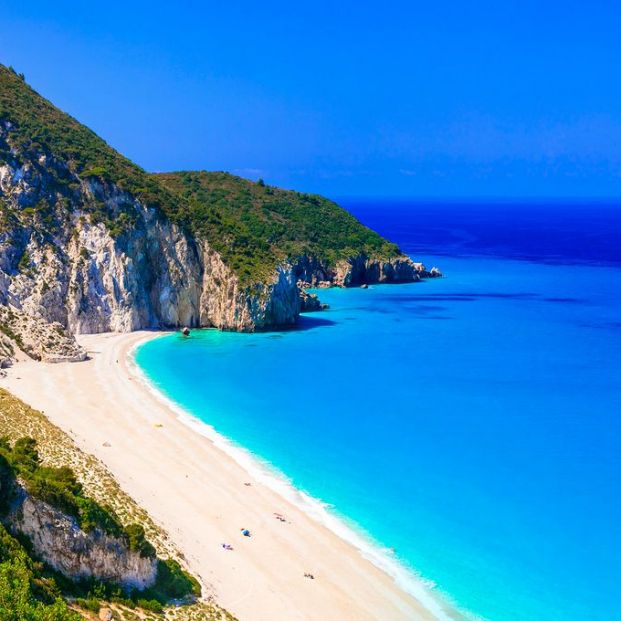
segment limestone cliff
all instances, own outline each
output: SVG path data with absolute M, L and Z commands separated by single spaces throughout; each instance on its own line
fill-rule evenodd
M 350 287 L 364 284 L 417 282 L 423 278 L 431 278 L 441 274 L 436 270 L 428 271 L 422 263 L 415 263 L 408 257 L 403 255 L 386 259 L 369 257 L 364 254 L 360 254 L 338 262 L 331 268 L 315 260 L 304 257 L 296 264 L 294 270 L 300 282 L 310 287 L 333 286 Z
M 0 331 L 31 356 L 47 360 L 81 360 L 87 355 L 74 341 L 73 334 L 180 327 L 215 327 L 225 330 L 248 331 L 294 325 L 301 311 L 321 306 L 306 304 L 298 286 L 353 286 L 365 283 L 415 281 L 434 274 L 400 254 L 397 247 L 362 225 L 334 203 L 320 197 L 281 190 L 220 173 L 185 173 L 150 175 L 118 154 L 89 130 L 48 103 L 6 68 L 0 66 Z
M 74 334 L 182 326 L 213 326 L 227 330 L 247 331 L 294 324 L 301 309 L 297 280 L 313 285 L 328 283 L 343 286 L 377 282 L 414 281 L 428 274 L 422 266 L 403 256 L 383 261 L 358 255 L 331 268 L 316 259 L 305 257 L 282 263 L 267 282 L 241 286 L 238 278 L 206 240 L 195 239 L 185 231 L 113 184 L 81 180 L 62 162 L 42 151 L 35 159 L 26 159 L 14 151 L 13 159 L 0 167 L 0 196 L 23 225 L 5 228 L 0 234 L 0 301 L 6 309 L 0 316 L 0 321 L 24 342 L 26 350 L 45 359 L 82 359 L 85 352 L 67 342 L 67 331 Z M 114 214 L 132 208 L 134 220 L 132 229 L 114 238 L 103 222 L 93 222 L 85 206 L 94 200 L 101 202 Z M 57 206 L 48 213 L 57 223 L 53 236 L 46 237 L 39 234 L 38 215 L 32 208 L 43 200 Z M 42 320 L 38 324 L 54 326 L 51 334 L 42 335 L 33 318 Z M 56 179 L 64 174 L 74 186 L 58 187 Z M 0 140 L 10 141 L 10 130 L 0 126 Z M 70 214 L 62 210 L 63 201 L 69 201 L 75 206 Z
M 153 585 L 157 577 L 157 559 L 141 556 L 137 551 L 131 551 L 123 540 L 111 536 L 98 528 L 88 533 L 81 530 L 75 519 L 46 503 L 30 496 L 24 490 L 20 489 L 11 511 L 5 521 L 11 532 L 28 537 L 36 556 L 67 577 L 73 580 L 92 578 L 121 585 L 125 588 L 142 590 Z

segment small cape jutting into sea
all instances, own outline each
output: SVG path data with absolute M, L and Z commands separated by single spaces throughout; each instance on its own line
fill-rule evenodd
M 208 328 L 247 333 L 304 327 L 299 314 L 327 309 L 314 288 L 367 286 L 376 283 L 412 283 L 442 275 L 436 268 L 429 270 L 330 200 L 317 195 L 285 190 L 220 172 L 190 171 L 149 174 L 33 90 L 19 73 L 0 65 L 0 362 L 2 385 L 42 412 L 76 440 L 77 446 L 101 461 L 141 508 L 132 515 L 107 509 L 118 492 L 101 493 L 97 502 L 83 491 L 89 488 L 89 469 L 71 470 L 73 450 L 57 455 L 41 430 L 40 438 L 12 437 L 1 445 L 7 478 L 0 489 L 10 497 L 2 522 L 7 530 L 0 557 L 16 563 L 24 578 L 22 598 L 30 614 L 46 614 L 56 605 L 58 620 L 99 613 L 101 617 L 126 619 L 135 605 L 145 614 L 165 612 L 177 619 L 225 619 L 232 613 L 251 619 L 314 618 L 433 619 L 428 606 L 400 588 L 388 574 L 361 556 L 358 550 L 264 484 L 247 482 L 248 473 L 209 440 L 179 422 L 171 406 L 160 403 L 127 365 L 127 348 L 146 337 L 133 331 Z M 143 531 L 151 519 L 162 526 L 174 549 L 154 548 Z M 47 587 L 40 592 L 28 586 L 31 581 L 44 581 Z M 22 550 L 16 537 L 28 540 Z

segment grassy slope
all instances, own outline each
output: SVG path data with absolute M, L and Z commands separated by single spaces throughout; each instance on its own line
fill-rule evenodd
M 203 237 L 222 254 L 224 260 L 244 282 L 261 281 L 269 278 L 278 262 L 286 257 L 296 257 L 303 253 L 311 254 L 329 263 L 363 252 L 371 256 L 390 257 L 399 253 L 397 247 L 362 225 L 352 216 L 332 202 L 322 197 L 277 189 L 222 173 L 174 173 L 159 175 L 149 174 L 110 147 L 92 131 L 50 103 L 32 89 L 14 72 L 0 65 L 0 121 L 11 121 L 11 142 L 34 161 L 41 152 L 47 151 L 68 162 L 72 171 L 82 179 L 95 178 L 111 182 L 140 199 L 144 204 L 157 209 L 172 221 Z M 105 205 L 93 201 L 82 206 L 97 221 L 104 221 L 114 235 L 130 230 L 133 222 L 130 207 L 120 215 L 107 213 Z M 54 189 L 68 197 L 76 183 L 58 176 Z M 45 218 L 56 206 L 47 204 L 33 207 L 41 213 L 39 228 L 45 228 Z M 8 146 L 0 143 L 0 164 L 11 158 Z M 48 199 L 54 203 L 56 191 Z M 64 204 L 68 210 L 71 204 L 68 199 Z
M 314 256 L 331 265 L 339 260 L 362 253 L 375 257 L 389 258 L 400 254 L 399 248 L 363 225 L 350 214 L 331 201 L 320 196 L 279 189 L 221 172 L 200 172 L 166 173 L 155 175 L 166 187 L 184 199 L 188 206 L 188 216 L 192 229 L 201 236 L 206 238 L 243 280 L 262 280 L 270 275 L 279 261 L 304 255 Z
M 133 500 L 123 491 L 104 465 L 92 456 L 82 452 L 68 435 L 52 424 L 44 415 L 28 406 L 4 390 L 0 388 L 0 437 L 5 437 L 14 442 L 25 436 L 35 438 L 42 465 L 46 467 L 71 467 L 86 494 L 103 505 L 109 506 L 123 524 L 138 522 L 144 526 L 148 538 L 154 545 L 159 556 L 167 557 L 179 561 L 184 560 L 167 536 Z M 199 603 L 189 606 L 166 608 L 166 620 L 177 621 L 225 621 L 234 619 L 225 611 L 212 603 Z M 4 569 L 14 577 L 13 564 L 19 569 L 15 585 L 24 594 L 28 593 L 27 573 L 38 568 L 34 567 L 23 569 L 30 564 L 15 547 L 10 557 L 3 560 L 9 563 Z M 131 621 L 139 618 L 131 611 L 122 606 L 115 605 L 120 620 Z M 54 617 L 49 611 L 41 618 L 47 621 L 73 619 L 70 615 Z M 2 610 L 2 570 L 0 566 L 0 614 Z M 16 606 L 8 596 L 5 601 L 7 606 Z M 2 563 L 2 548 L 0 544 L 0 563 Z M 146 614 L 150 618 L 163 618 Z M 5 539 L 6 545 L 14 545 Z M 32 606 L 39 607 L 35 601 Z M 58 608 L 65 607 L 59 603 Z M 16 621 L 22 617 L 14 617 Z
M 42 150 L 47 150 L 69 163 L 72 170 L 82 178 L 95 177 L 111 181 L 139 198 L 148 206 L 159 207 L 172 219 L 180 219 L 180 201 L 164 189 L 153 177 L 109 146 L 92 131 L 42 97 L 12 71 L 0 64 L 0 120 L 9 120 L 13 125 L 11 131 L 12 139 L 18 148 L 26 153 L 36 154 Z M 8 156 L 7 152 L 0 147 L 0 162 Z

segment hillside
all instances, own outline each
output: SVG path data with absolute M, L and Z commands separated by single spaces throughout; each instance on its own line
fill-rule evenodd
M 99 179 L 104 182 L 111 182 L 135 196 L 147 207 L 159 209 L 174 221 L 181 221 L 184 216 L 181 202 L 158 183 L 156 179 L 113 149 L 91 130 L 60 110 L 27 85 L 22 77 L 0 64 L 0 122 L 5 126 L 10 122 L 10 141 L 0 140 L 0 164 L 5 164 L 13 159 L 11 150 L 19 152 L 22 160 L 38 160 L 42 154 L 52 154 L 57 159 L 66 163 L 68 171 L 76 175 L 77 179 L 67 174 L 55 176 L 55 185 L 41 203 L 31 206 L 42 216 L 38 224 L 42 229 L 52 221 L 45 218 L 54 207 L 54 190 L 66 190 L 75 189 L 77 180 Z M 91 200 L 77 206 L 71 202 L 62 205 L 67 209 L 79 207 L 93 214 L 93 218 L 105 220 L 118 234 L 133 220 L 129 213 L 121 217 L 121 224 L 117 220 L 119 214 L 109 212 L 104 205 L 93 196 Z
M 158 210 L 168 219 L 207 240 L 240 277 L 260 281 L 270 276 L 278 261 L 304 254 L 312 254 L 332 263 L 362 252 L 372 256 L 390 258 L 400 254 L 397 247 L 362 225 L 352 216 L 332 202 L 320 196 L 282 190 L 222 173 L 188 172 L 150 175 L 110 147 L 93 132 L 37 94 L 14 72 L 0 66 L 0 122 L 10 122 L 10 142 L 0 142 L 0 165 L 11 160 L 11 150 L 18 150 L 24 159 L 40 158 L 41 152 L 48 152 L 68 164 L 68 169 L 83 181 L 94 180 L 112 184 L 129 193 L 147 207 Z M 95 196 L 79 205 L 96 222 L 104 222 L 116 237 L 134 224 L 131 206 L 125 205 L 113 212 Z M 26 215 L 39 216 L 37 224 L 46 233 L 53 230 L 53 196 L 43 197 Z M 71 179 L 59 176 L 54 179 L 55 191 L 71 185 Z M 70 201 L 63 206 L 69 210 L 77 206 Z M 10 215 L 3 208 L 3 216 L 7 219 Z
M 283 190 L 223 173 L 193 172 L 149 174 L 114 150 L 90 130 L 48 102 L 27 85 L 21 76 L 0 65 L 0 330 L 29 355 L 48 360 L 81 360 L 85 354 L 73 343 L 72 334 L 182 326 L 216 327 L 227 330 L 250 331 L 294 325 L 303 307 L 301 287 L 415 281 L 432 274 L 400 253 L 397 247 L 363 225 L 336 204 L 322 197 Z
M 339 261 L 361 253 L 374 258 L 391 258 L 401 255 L 398 247 L 362 225 L 350 214 L 331 201 L 318 195 L 306 194 L 272 187 L 261 181 L 256 183 L 224 172 L 185 171 L 155 175 L 163 185 L 183 199 L 191 227 L 194 233 L 210 241 L 211 245 L 242 278 L 252 281 L 268 278 L 279 263 L 305 255 L 315 257 L 327 265 L 334 265 Z
M 75 621 L 84 617 L 89 618 L 101 608 L 114 609 L 116 619 L 125 621 L 162 618 L 159 613 L 163 607 L 166 619 L 182 621 L 211 621 L 233 618 L 212 603 L 191 603 L 193 596 L 199 592 L 198 584 L 179 567 L 181 558 L 166 536 L 123 491 L 101 463 L 80 451 L 69 437 L 53 425 L 40 413 L 30 408 L 4 390 L 0 390 L 0 618 L 8 620 Z M 79 568 L 116 572 L 117 579 L 136 580 L 136 570 L 157 572 L 156 582 L 142 591 L 96 575 L 86 580 L 71 574 Z M 114 563 L 104 564 L 101 559 L 110 545 L 114 551 Z M 182 606 L 168 603 L 189 598 L 189 603 Z

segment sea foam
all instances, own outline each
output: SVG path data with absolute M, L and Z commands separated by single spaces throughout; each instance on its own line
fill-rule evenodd
M 426 580 L 395 557 L 391 551 L 375 541 L 357 525 L 349 523 L 344 517 L 336 515 L 330 505 L 298 489 L 285 474 L 263 459 L 219 433 L 210 425 L 202 421 L 162 392 L 147 376 L 134 359 L 136 351 L 147 339 L 135 343 L 127 352 L 127 361 L 130 371 L 152 395 L 174 413 L 180 422 L 206 438 L 243 468 L 253 480 L 267 487 L 293 504 L 314 520 L 327 528 L 340 538 L 356 548 L 363 557 L 392 578 L 399 588 L 413 597 L 439 621 L 455 621 L 466 618 L 472 621 L 478 621 L 479 618 L 470 614 L 458 613 L 451 610 L 451 604 L 436 593 L 431 593 L 435 586 L 432 581 Z M 167 336 L 167 332 L 155 337 L 149 336 L 148 340 Z

